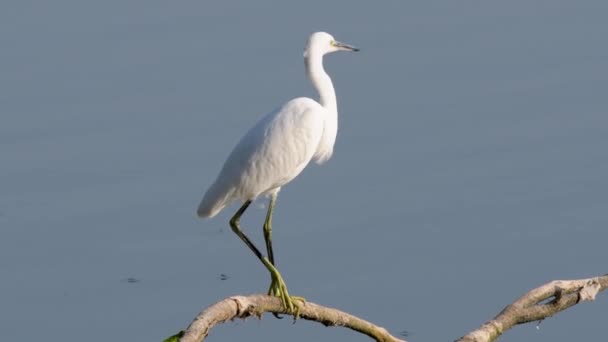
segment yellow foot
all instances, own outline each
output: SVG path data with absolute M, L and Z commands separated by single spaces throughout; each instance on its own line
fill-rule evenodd
M 287 289 L 286 285 L 280 274 L 276 268 L 270 264 L 268 268 L 271 274 L 271 284 L 268 291 L 268 295 L 275 296 L 280 298 L 283 306 L 286 309 L 287 313 L 294 315 L 294 321 L 299 318 L 301 305 L 303 305 L 306 301 L 303 297 L 295 296 L 290 296 Z

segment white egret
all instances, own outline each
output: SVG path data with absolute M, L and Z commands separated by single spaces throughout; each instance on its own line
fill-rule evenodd
M 262 117 L 245 135 L 238 143 L 225 162 L 221 171 L 215 181 L 206 192 L 198 208 L 197 213 L 199 217 L 213 217 L 233 201 L 240 200 L 243 204 L 230 220 L 231 228 L 255 254 L 269 271 L 271 276 L 271 284 L 267 294 L 280 297 L 286 310 L 297 317 L 299 307 L 293 300 L 302 298 L 289 296 L 286 285 L 275 265 L 271 239 L 271 223 L 273 210 L 278 193 L 283 186 L 292 180 L 313 160 L 320 164 L 328 160 L 332 154 L 337 132 L 337 103 L 333 83 L 323 67 L 323 55 L 338 51 L 359 51 L 355 47 L 336 41 L 330 34 L 323 32 L 316 32 L 309 37 L 304 55 L 307 74 L 320 96 L 320 102 L 304 97 L 291 100 L 278 109 Z M 266 196 L 270 198 L 266 217 L 263 228 L 268 257 L 263 256 L 241 229 L 239 223 L 241 216 L 257 196 Z

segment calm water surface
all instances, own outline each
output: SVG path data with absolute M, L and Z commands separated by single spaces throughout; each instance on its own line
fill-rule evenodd
M 0 7 L 0 107 L 0 330 L 4 340 L 79 340 L 84 333 L 89 341 L 125 340 L 158 341 L 186 326 L 201 308 L 230 295 L 266 291 L 269 276 L 249 251 L 226 227 L 234 206 L 209 222 L 195 219 L 195 206 L 239 137 L 261 115 L 292 97 L 315 95 L 303 74 L 302 51 L 309 32 L 323 29 L 363 49 L 359 54 L 334 54 L 325 61 L 338 93 L 341 124 L 334 158 L 323 167 L 312 167 L 280 193 L 274 225 L 277 261 L 291 291 L 312 301 L 341 308 L 383 325 L 396 334 L 407 330 L 410 341 L 449 341 L 478 326 L 526 290 L 553 279 L 585 277 L 605 273 L 608 257 L 608 56 L 607 1 L 459 1 L 366 3 L 309 1 L 291 4 L 275 1 L 109 1 L 93 3 L 62 0 L 51 2 L 6 0 Z M 503 341 L 600 341 L 605 335 L 608 300 L 603 294 L 596 303 L 583 304 L 536 327 L 527 325 L 506 334 Z M 232 322 L 211 332 L 214 341 L 233 341 L 241 339 L 307 341 L 367 341 L 363 336 L 302 321 L 296 324 L 267 317 L 262 321 Z M 263 201 L 243 219 L 245 230 L 262 244 Z

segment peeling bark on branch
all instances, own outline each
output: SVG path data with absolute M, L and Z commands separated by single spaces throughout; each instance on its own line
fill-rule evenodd
M 182 342 L 196 342 L 203 341 L 213 327 L 218 324 L 237 318 L 243 319 L 252 316 L 260 318 L 264 312 L 282 314 L 286 313 L 279 299 L 265 295 L 251 295 L 249 296 L 236 296 L 224 299 L 214 304 L 203 311 L 197 316 L 184 333 L 180 340 Z M 318 322 L 328 326 L 342 326 L 362 333 L 378 341 L 387 342 L 407 342 L 391 336 L 385 329 L 347 313 L 331 308 L 324 307 L 310 302 L 307 302 L 301 305 L 300 318 Z
M 530 291 L 505 308 L 493 319 L 487 322 L 478 329 L 460 338 L 457 342 L 488 342 L 496 340 L 499 336 L 516 325 L 541 320 L 552 316 L 582 301 L 593 301 L 597 293 L 604 290 L 608 287 L 608 274 L 600 277 L 576 280 L 556 280 L 541 286 Z

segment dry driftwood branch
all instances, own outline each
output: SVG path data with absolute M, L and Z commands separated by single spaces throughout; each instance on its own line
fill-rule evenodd
M 535 321 L 539 321 L 552 316 L 582 301 L 592 301 L 598 293 L 608 288 L 608 274 L 593 278 L 574 280 L 557 280 L 543 285 L 530 291 L 505 308 L 493 319 L 485 323 L 478 329 L 471 332 L 456 341 L 460 342 L 488 342 L 496 340 L 499 336 L 516 325 Z M 213 327 L 218 324 L 237 318 L 244 319 L 251 316 L 261 318 L 263 313 L 270 313 L 285 314 L 279 298 L 259 294 L 247 296 L 236 296 L 224 299 L 207 308 L 198 315 L 190 325 L 186 331 L 172 337 L 164 341 L 198 342 L 203 341 Z M 327 326 L 343 326 L 364 334 L 378 341 L 397 342 L 406 342 L 392 336 L 383 328 L 344 312 L 309 302 L 305 302 L 301 308 L 300 318 L 319 322 Z
M 605 290 L 608 286 L 608 274 L 599 277 L 576 280 L 556 280 L 541 286 L 530 291 L 505 308 L 493 319 L 485 323 L 478 329 L 469 333 L 458 340 L 460 342 L 488 342 L 496 340 L 503 333 L 516 325 L 545 319 L 578 303 L 586 300 L 593 301 L 598 292 Z
M 258 294 L 246 296 L 236 296 L 224 299 L 203 310 L 194 320 L 183 334 L 179 342 L 196 342 L 203 341 L 213 327 L 218 324 L 237 318 L 243 319 L 251 316 L 261 318 L 263 313 L 269 313 L 286 314 L 279 298 Z M 343 326 L 364 334 L 378 341 L 387 342 L 407 342 L 392 336 L 383 328 L 347 313 L 331 308 L 308 302 L 301 305 L 300 318 L 318 322 L 328 326 Z

